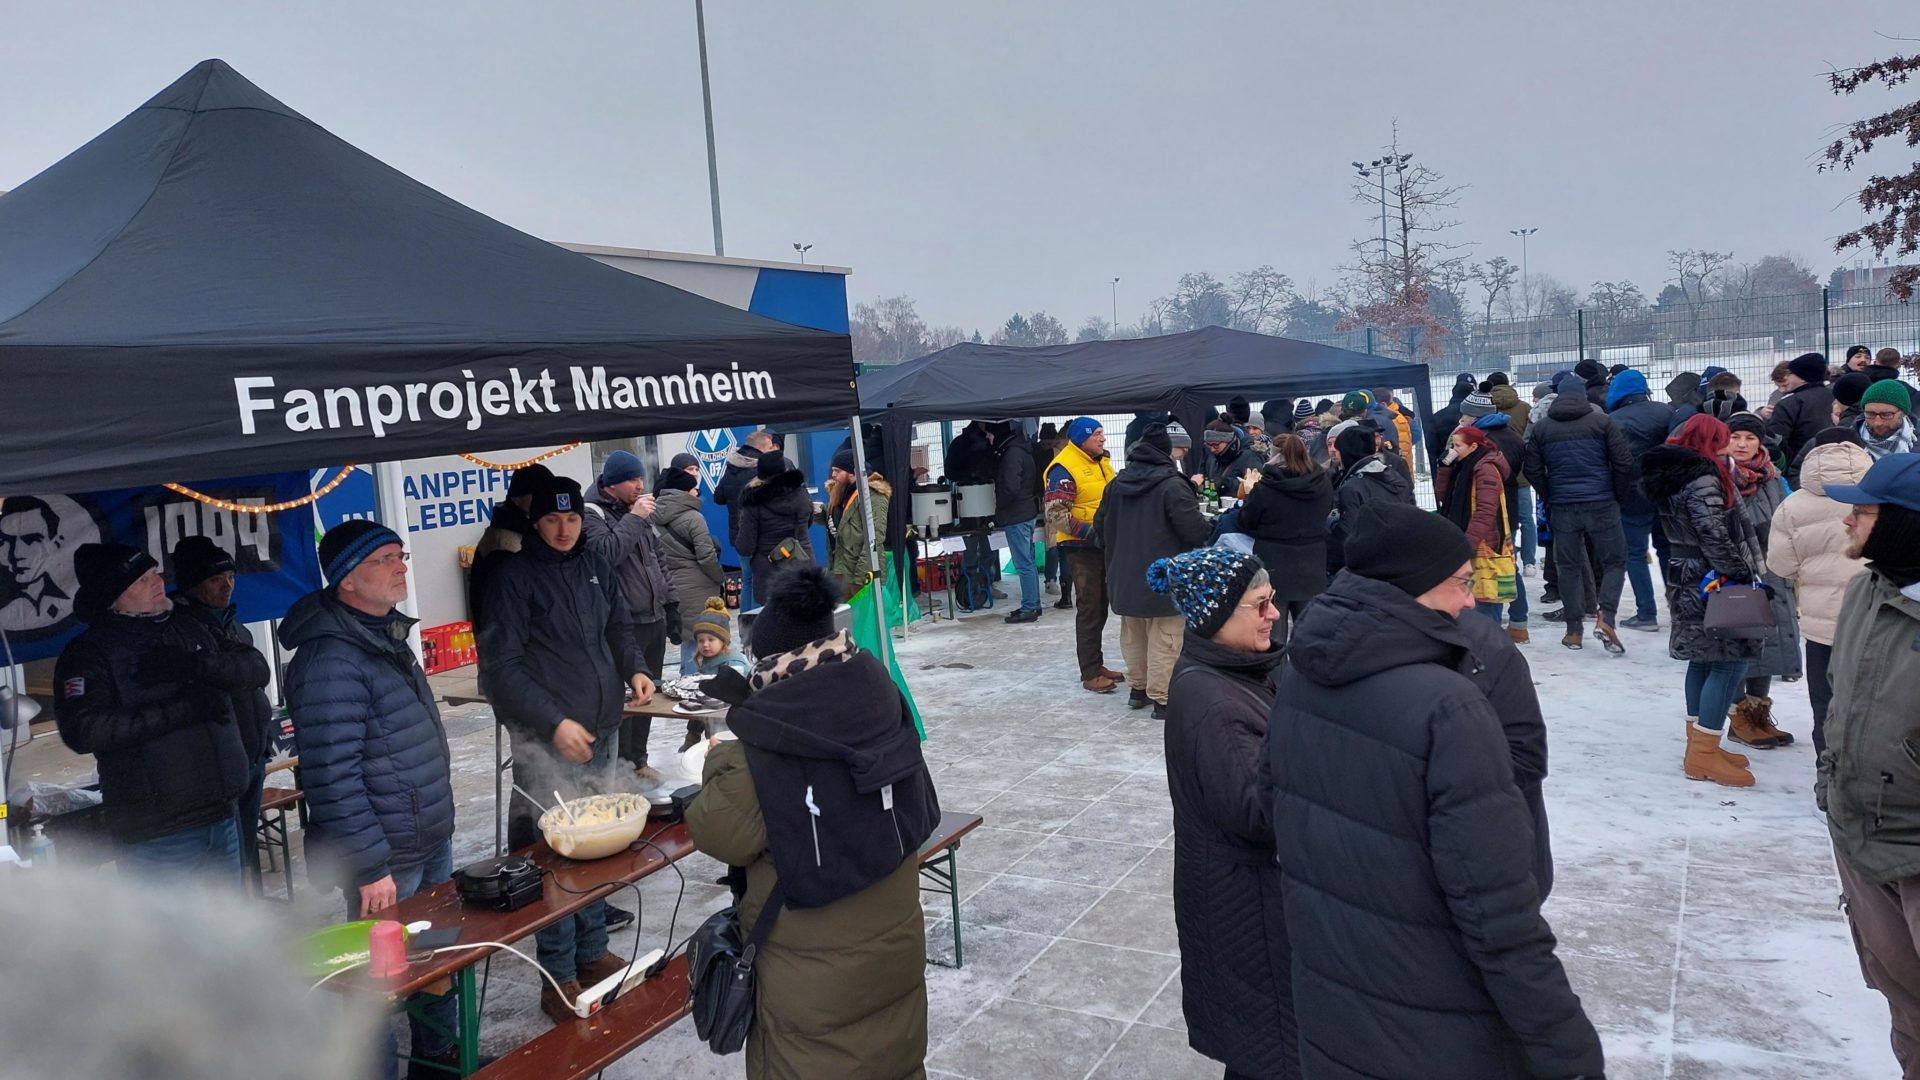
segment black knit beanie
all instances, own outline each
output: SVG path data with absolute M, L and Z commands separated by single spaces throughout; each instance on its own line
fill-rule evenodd
M 175 591 L 185 592 L 215 576 L 235 569 L 235 562 L 231 555 L 208 537 L 196 535 L 184 537 L 177 542 L 171 554 Z
M 806 565 L 796 569 L 779 571 L 771 585 L 769 599 L 755 618 L 748 634 L 755 657 L 762 660 L 797 649 L 834 634 L 834 612 L 840 601 L 840 590 L 828 573 L 818 565 Z
M 699 486 L 699 478 L 680 469 L 674 469 L 662 473 L 656 483 L 656 493 L 668 491 L 677 491 L 694 492 Z
M 507 492 L 508 499 L 531 496 L 540 487 L 552 479 L 554 475 L 548 467 L 542 464 L 535 463 L 513 470 L 510 477 Z
M 780 452 L 770 451 L 762 455 L 757 464 L 756 469 L 758 478 L 764 481 L 770 481 L 784 474 L 788 469 L 788 462 Z
M 1172 456 L 1173 446 L 1168 426 L 1160 423 L 1154 423 L 1146 426 L 1137 441 L 1138 443 L 1155 447 L 1168 457 Z
M 1749 412 L 1738 412 L 1724 420 L 1730 432 L 1747 432 L 1765 441 L 1767 433 L 1766 423 L 1756 414 Z
M 1920 513 L 1897 504 L 1884 502 L 1879 504 L 1878 517 L 1861 553 L 1871 567 L 1903 589 L 1920 580 Z
M 857 469 L 857 461 L 855 453 L 850 447 L 837 452 L 831 460 L 830 467 L 850 473 L 854 473 Z
M 131 546 L 117 543 L 89 543 L 79 546 L 74 555 L 74 566 L 78 587 L 74 602 L 75 611 L 82 619 L 93 621 L 103 616 L 129 587 L 158 565 L 144 552 Z
M 1806 352 L 1788 362 L 1788 369 L 1806 383 L 1818 385 L 1826 382 L 1828 367 L 1826 358 L 1819 352 Z
M 1831 391 L 1835 400 L 1841 403 L 1844 407 L 1851 408 L 1859 405 L 1862 396 L 1874 380 L 1865 372 L 1849 371 L 1833 381 L 1831 385 Z
M 1363 508 L 1351 525 L 1346 545 L 1347 568 L 1357 575 L 1385 582 L 1416 598 L 1435 588 L 1473 559 L 1473 548 L 1460 528 L 1442 516 L 1402 503 L 1375 502 Z
M 1251 417 L 1250 403 L 1247 398 L 1236 396 L 1229 401 L 1225 414 L 1235 423 L 1241 425 L 1248 423 Z
M 1350 468 L 1359 461 L 1373 454 L 1376 447 L 1376 436 L 1375 432 L 1357 424 L 1343 431 L 1335 438 L 1334 445 L 1343 466 Z
M 585 508 L 581 488 L 577 482 L 568 477 L 554 476 L 533 492 L 531 505 L 527 512 L 529 520 L 536 522 L 548 514 L 561 513 L 584 514 Z

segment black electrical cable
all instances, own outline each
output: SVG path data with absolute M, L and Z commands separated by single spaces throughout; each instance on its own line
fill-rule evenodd
M 635 939 L 629 961 L 629 967 L 637 963 L 640 941 L 640 929 L 644 915 L 644 895 L 636 882 L 622 881 L 617 886 L 631 889 L 635 892 L 637 902 L 634 927 Z M 562 891 L 574 895 L 585 895 L 597 891 L 601 887 L 585 890 L 573 890 L 561 883 L 557 875 L 550 869 L 542 872 L 553 879 L 553 884 Z M 603 897 L 595 903 L 603 901 Z
M 671 856 L 650 839 L 640 838 L 637 842 L 651 848 L 661 856 L 668 866 L 674 869 L 679 879 L 680 886 L 670 920 L 667 938 L 667 947 L 661 959 L 647 974 L 651 976 L 660 970 L 690 942 L 692 934 L 676 946 L 674 939 L 678 916 L 685 894 L 687 883 L 684 872 Z

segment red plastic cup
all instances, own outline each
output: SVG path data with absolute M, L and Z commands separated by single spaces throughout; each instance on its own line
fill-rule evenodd
M 409 966 L 406 956 L 405 936 L 404 927 L 397 921 L 384 920 L 376 922 L 370 929 L 369 946 L 369 974 L 376 979 L 402 974 Z

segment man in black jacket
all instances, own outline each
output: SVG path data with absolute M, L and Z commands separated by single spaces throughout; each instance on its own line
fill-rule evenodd
M 996 484 L 998 479 L 997 449 L 995 443 L 998 425 L 975 419 L 954 437 L 946 450 L 944 473 L 949 482 L 956 487 Z M 962 561 L 971 582 L 986 581 L 995 599 L 1005 599 L 1005 594 L 990 583 L 998 579 L 999 568 L 986 531 L 974 530 L 963 534 L 964 552 Z M 985 508 L 956 504 L 955 514 L 961 518 L 986 519 Z
M 1809 351 L 1790 361 L 1783 383 L 1786 393 L 1775 405 L 1768 421 L 1768 432 L 1786 460 L 1792 465 L 1787 480 L 1790 486 L 1798 487 L 1797 461 L 1802 450 L 1822 430 L 1833 425 L 1833 394 L 1827 383 L 1827 365 L 1824 355 Z
M 1037 566 L 1034 556 L 1034 530 L 1040 507 L 1040 477 L 1033 444 L 1017 420 L 1009 420 L 1000 425 L 995 521 L 1003 530 L 1020 585 L 1021 605 L 1004 620 L 1015 624 L 1037 621 L 1041 615 L 1041 591 Z
M 607 458 L 597 482 L 584 492 L 580 543 L 610 564 L 632 619 L 632 633 L 650 672 L 661 672 L 664 666 L 666 644 L 680 644 L 683 629 L 678 604 L 652 517 L 658 501 L 648 491 L 640 459 L 626 451 L 616 451 Z M 620 753 L 637 768 L 643 780 L 658 781 L 662 775 L 647 764 L 651 717 L 639 716 L 624 721 Z
M 1204 545 L 1212 527 L 1200 512 L 1195 491 L 1174 465 L 1166 425 L 1149 425 L 1134 446 L 1125 468 L 1109 483 L 1094 519 L 1094 530 L 1104 554 L 1110 607 L 1121 619 L 1121 642 L 1132 709 L 1153 705 L 1155 719 L 1164 719 L 1169 681 L 1180 654 L 1183 629 L 1180 614 L 1170 598 L 1147 587 L 1146 571 L 1155 561 Z
M 1329 465 L 1334 473 L 1334 509 L 1328 521 L 1327 570 L 1330 575 L 1345 566 L 1344 549 L 1350 522 L 1357 517 L 1362 507 L 1376 501 L 1393 501 L 1413 505 L 1414 498 L 1410 482 L 1379 448 L 1379 437 L 1376 430 L 1356 423 L 1334 436 Z
M 1614 623 L 1625 578 L 1626 547 L 1618 503 L 1634 477 L 1635 464 L 1621 430 L 1590 402 L 1577 373 L 1563 377 L 1544 417 L 1537 410 L 1526 434 L 1525 475 L 1548 509 L 1566 632 L 1561 644 L 1570 649 L 1581 649 L 1588 598 L 1582 595 L 1582 563 L 1591 549 L 1598 583 L 1596 629 L 1609 653 L 1624 654 Z
M 570 479 L 558 478 L 536 493 L 529 514 L 534 528 L 520 554 L 504 564 L 494 576 L 487 602 L 489 620 L 481 632 L 481 659 L 497 714 L 512 740 L 514 783 L 529 792 L 556 791 L 569 800 L 613 785 L 627 686 L 642 705 L 655 691 L 651 672 L 632 633 L 625 601 L 607 562 L 584 545 L 581 489 Z M 604 902 L 597 902 L 537 935 L 539 962 L 561 986 L 542 985 L 541 1006 L 556 1023 L 571 1023 L 571 1004 L 583 985 L 592 985 L 619 970 L 623 962 L 608 952 Z M 510 845 L 516 848 L 532 841 L 534 822 L 521 799 L 510 816 Z
M 1515 745 L 1473 671 L 1475 648 L 1498 647 L 1496 635 L 1465 633 L 1458 618 L 1473 607 L 1471 548 L 1457 526 L 1416 508 L 1385 504 L 1365 512 L 1349 542 L 1349 569 L 1307 607 L 1290 642 L 1267 735 L 1266 766 L 1294 965 L 1294 1003 L 1304 1075 L 1403 1077 L 1597 1077 L 1605 1073 L 1601 1043 L 1554 952 L 1554 937 L 1542 915 L 1537 848 L 1514 838 L 1533 836 L 1533 816 L 1515 780 Z
M 240 619 L 233 598 L 236 580 L 233 556 L 205 536 L 188 536 L 177 542 L 171 554 L 175 588 L 174 614 L 200 622 L 235 653 L 248 652 L 258 658 L 258 670 L 269 670 L 269 663 Z M 247 686 L 229 693 L 237 729 L 247 755 L 249 784 L 236 803 L 235 819 L 243 874 L 257 893 L 260 880 L 258 855 L 259 821 L 266 765 L 272 750 L 272 709 L 262 681 L 258 686 Z
M 1621 499 L 1621 518 L 1625 542 L 1626 574 L 1631 584 L 1636 606 L 1636 615 L 1619 623 L 1623 627 L 1652 633 L 1658 629 L 1655 592 L 1647 556 L 1650 541 L 1660 553 L 1663 576 L 1665 539 L 1658 529 L 1656 508 L 1640 489 L 1640 458 L 1653 446 L 1664 443 L 1672 427 L 1672 407 L 1651 399 L 1643 372 L 1629 368 L 1616 375 L 1610 385 L 1607 406 L 1609 418 L 1627 442 L 1633 474 Z
M 95 755 L 108 826 L 118 845 L 117 860 L 123 870 L 156 874 L 195 873 L 238 886 L 241 880 L 235 804 L 248 785 L 248 755 L 235 721 L 232 695 L 265 686 L 270 672 L 257 650 L 237 648 L 199 621 L 175 615 L 156 562 L 142 551 L 118 543 L 81 544 L 73 559 L 79 585 L 74 608 L 88 628 L 65 647 L 55 666 L 56 712 L 61 738 L 74 753 Z
M 1463 373 L 1456 377 L 1448 405 L 1434 413 L 1431 426 L 1426 433 L 1426 447 L 1429 462 L 1438 462 L 1445 458 L 1451 433 L 1462 423 L 1463 415 L 1461 406 L 1464 399 L 1475 391 L 1477 384 L 1471 374 Z
M 526 515 L 534 491 L 551 480 L 554 474 L 544 465 L 536 463 L 514 470 L 509 481 L 506 498 L 495 505 L 488 525 L 476 546 L 472 564 L 468 574 L 468 602 L 469 620 L 477 628 L 484 623 L 484 600 L 488 579 L 500 562 L 518 552 L 532 524 Z
M 781 443 L 774 433 L 763 428 L 754 431 L 727 456 L 725 469 L 721 479 L 713 488 L 714 503 L 727 508 L 727 536 L 729 540 L 736 533 L 740 507 L 738 496 L 748 483 L 756 477 L 760 458 L 768 452 L 781 450 Z M 754 596 L 750 556 L 741 553 L 742 595 L 749 598 Z

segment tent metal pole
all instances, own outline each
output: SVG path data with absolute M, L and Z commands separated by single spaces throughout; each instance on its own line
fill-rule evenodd
M 405 539 L 409 534 L 408 515 L 404 490 L 404 467 L 400 461 L 378 462 L 372 466 L 375 488 L 375 519 Z M 414 574 L 410 572 L 406 575 L 407 595 L 402 607 L 404 613 L 417 619 L 421 611 Z M 409 644 L 417 659 L 423 656 L 420 626 L 416 621 L 409 632 Z
M 883 586 L 874 598 L 873 609 L 885 660 L 891 658 L 892 648 L 885 610 L 883 582 L 879 575 L 881 568 L 875 544 L 875 522 L 860 415 L 856 413 L 851 418 L 852 446 L 856 461 L 856 476 L 862 513 L 866 524 L 863 553 L 870 572 L 870 582 Z

